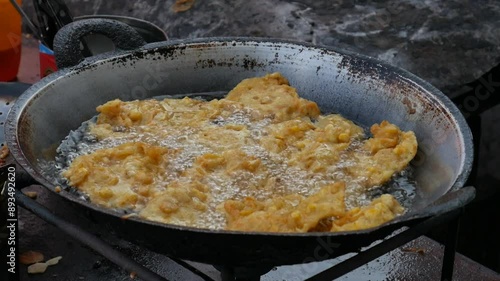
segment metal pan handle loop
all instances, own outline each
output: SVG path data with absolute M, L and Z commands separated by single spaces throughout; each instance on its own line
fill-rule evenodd
M 131 50 L 139 48 L 147 44 L 136 30 L 124 23 L 115 20 L 105 19 L 86 19 L 76 21 L 66 25 L 58 31 L 54 39 L 54 51 L 57 65 L 60 69 L 77 65 L 85 59 L 80 48 L 80 42 L 83 37 L 92 33 L 102 34 L 110 39 L 114 44 L 116 50 Z

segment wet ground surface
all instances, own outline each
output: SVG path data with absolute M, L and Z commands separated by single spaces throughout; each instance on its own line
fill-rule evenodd
M 179 39 L 220 36 L 242 36 L 283 38 L 346 49 L 378 58 L 411 71 L 447 93 L 457 92 L 461 85 L 475 80 L 500 62 L 500 31 L 499 27 L 500 6 L 496 0 L 469 1 L 465 0 L 440 1 L 436 0 L 423 1 L 413 0 L 358 0 L 354 1 L 334 0 L 298 0 L 294 1 L 234 0 L 194 1 L 194 5 L 187 11 L 176 13 L 173 8 L 174 0 L 161 1 L 153 0 L 123 1 L 111 1 L 97 0 L 93 1 L 67 0 L 67 4 L 75 16 L 99 14 L 109 14 L 135 17 L 153 22 L 165 31 L 170 39 Z M 29 14 L 33 12 L 31 0 L 23 3 Z

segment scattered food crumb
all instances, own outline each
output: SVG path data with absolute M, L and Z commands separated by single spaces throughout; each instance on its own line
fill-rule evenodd
M 24 252 L 19 255 L 19 261 L 21 264 L 28 265 L 36 263 L 38 263 L 44 260 L 44 256 L 42 253 L 34 251 L 26 251 L 28 252 Z
M 60 191 L 61 193 L 61 189 L 62 190 L 60 186 L 56 186 L 55 188 L 55 192 L 59 193 Z
M 58 264 L 59 262 L 62 258 L 62 256 L 58 256 L 56 257 L 55 257 L 46 261 L 46 264 L 50 266 Z
M 175 13 L 184 12 L 190 9 L 191 9 L 194 4 L 195 0 L 176 0 L 176 1 L 172 7 L 172 9 Z
M 28 268 L 28 272 L 29 274 L 33 274 L 44 273 L 46 270 L 48 266 L 46 263 L 37 263 L 30 265 Z
M 9 154 L 9 150 L 7 146 L 5 144 L 0 150 L 0 159 L 5 159 Z
M 423 255 L 425 254 L 425 250 L 421 248 L 402 248 L 401 250 L 404 252 L 419 253 L 417 254 Z
M 129 213 L 131 214 L 124 215 L 120 218 L 124 220 L 131 218 L 129 217 L 134 217 L 138 215 L 135 213 Z
M 130 278 L 133 279 L 135 279 L 137 274 L 135 272 L 131 272 L 130 274 Z
M 57 265 L 62 258 L 63 257 L 59 256 L 48 260 L 47 261 L 42 263 L 40 262 L 35 263 L 29 266 L 28 269 L 28 273 L 33 274 L 40 273 L 44 273 L 46 270 L 48 266 Z M 43 254 L 42 256 L 42 261 L 43 259 Z
M 36 199 L 38 195 L 38 193 L 34 191 L 23 191 L 24 194 L 28 197 L 32 199 Z

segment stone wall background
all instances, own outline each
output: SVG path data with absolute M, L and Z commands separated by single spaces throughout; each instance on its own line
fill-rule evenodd
M 404 68 L 420 76 L 445 92 L 451 93 L 457 90 L 459 86 L 474 80 L 500 63 L 500 5 L 494 0 L 467 1 L 463 0 L 440 1 L 436 0 L 367 0 L 363 1 L 323 0 L 270 1 L 266 0 L 196 0 L 193 7 L 186 12 L 176 13 L 172 10 L 173 0 L 106 1 L 102 0 L 66 0 L 67 4 L 75 16 L 101 14 L 109 14 L 130 16 L 151 21 L 163 29 L 171 39 L 222 36 L 250 36 L 284 38 L 347 49 L 375 57 Z M 33 15 L 32 1 L 24 1 L 24 8 Z

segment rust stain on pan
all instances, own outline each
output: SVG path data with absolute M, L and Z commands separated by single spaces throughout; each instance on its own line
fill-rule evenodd
M 419 86 L 410 83 L 404 80 L 405 78 L 400 75 L 397 70 L 371 61 L 347 55 L 344 55 L 338 66 L 348 71 L 352 79 L 356 80 L 360 83 L 366 83 L 372 80 L 377 81 L 383 81 L 386 92 L 389 99 L 399 102 L 405 107 L 409 115 L 417 114 L 417 109 L 421 110 L 421 115 L 427 115 L 428 112 L 431 112 L 433 117 L 431 121 L 446 131 L 450 130 L 454 123 L 454 118 L 451 112 L 438 103 L 438 100 L 433 100 L 419 92 L 423 89 L 418 89 Z
M 256 67 L 264 67 L 265 65 L 264 63 L 260 63 L 255 59 L 244 58 L 243 61 L 243 66 L 246 70 L 250 69 L 254 69 Z
M 405 107 L 409 115 L 417 114 L 417 107 L 421 110 L 420 114 L 425 115 L 430 112 L 432 115 L 432 121 L 443 130 L 449 130 L 453 123 L 454 123 L 452 114 L 441 105 L 439 104 L 437 100 L 432 100 L 422 94 L 412 85 L 407 83 L 399 78 L 400 79 L 387 79 L 385 80 L 395 99 L 399 100 Z
M 220 60 L 222 61 L 217 61 L 213 59 L 207 59 L 203 60 L 200 60 L 196 61 L 194 69 L 200 68 L 204 69 L 205 68 L 212 68 L 217 66 L 222 67 L 222 66 L 229 67 L 233 66 L 234 63 L 232 61 L 228 61 Z M 236 66 L 238 66 L 237 63 Z
M 236 63 L 234 63 L 234 59 L 227 61 L 223 60 L 219 61 L 215 61 L 214 59 L 206 59 L 204 60 L 198 60 L 195 64 L 195 69 L 200 68 L 204 69 L 205 68 L 212 68 L 217 66 L 222 67 L 232 67 L 233 65 L 238 66 L 240 65 Z
M 191 44 L 188 46 L 184 46 L 185 48 L 187 47 L 191 49 L 204 49 L 216 47 L 222 43 L 214 42 L 207 42 L 205 43 L 195 44 Z M 226 45 L 221 45 L 223 46 L 225 46 Z M 227 43 L 226 44 L 227 46 Z
M 18 127 L 18 143 L 22 151 L 26 156 L 26 158 L 31 159 L 33 158 L 33 145 L 36 145 L 31 138 L 33 130 L 32 125 L 32 119 L 28 116 L 25 115 L 27 114 L 23 114 L 20 119 Z
M 347 70 L 352 77 L 358 79 L 367 77 L 378 78 L 380 75 L 380 71 L 374 67 L 373 63 L 368 61 L 357 58 L 347 55 L 343 55 L 340 64 L 339 62 L 339 67 Z
M 182 45 L 177 45 L 173 46 L 169 46 L 156 49 L 137 51 L 131 54 L 120 57 L 112 58 L 111 65 L 124 65 L 127 63 L 133 63 L 141 59 L 147 58 L 154 60 L 162 58 L 174 58 L 179 55 L 182 55 L 189 46 Z M 188 48 L 200 48 L 200 49 L 209 47 L 209 45 L 197 44 L 196 45 L 192 45 Z M 159 57 L 147 57 L 153 54 L 161 56 Z M 78 71 L 82 71 L 86 70 L 84 66 Z
M 266 60 L 265 62 L 260 62 L 256 59 L 244 58 L 243 59 L 241 64 L 233 58 L 227 59 L 218 60 L 212 59 L 201 59 L 195 62 L 195 68 L 212 68 L 218 66 L 230 67 L 234 66 L 238 67 L 242 66 L 245 70 L 251 70 L 257 67 L 261 68 L 271 64 L 279 63 L 279 59 L 275 58 L 274 60 L 270 61 Z
M 405 96 L 402 100 L 402 103 L 406 106 L 407 110 L 407 112 L 411 115 L 416 113 L 416 111 L 412 102 L 412 101 Z

